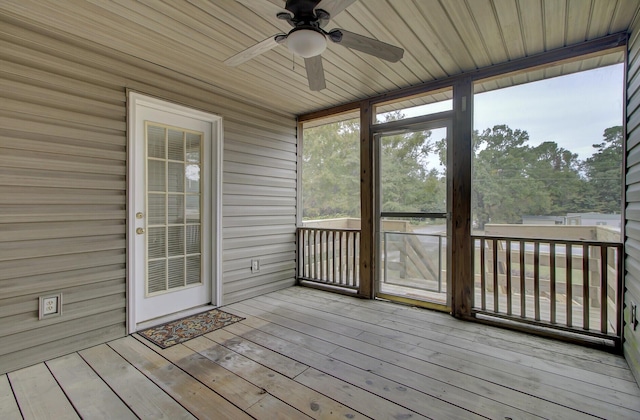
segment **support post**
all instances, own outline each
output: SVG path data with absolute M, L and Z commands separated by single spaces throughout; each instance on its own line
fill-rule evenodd
M 375 269 L 374 264 L 375 242 L 374 221 L 375 217 L 374 170 L 374 155 L 373 140 L 371 131 L 372 119 L 372 111 L 371 104 L 367 101 L 362 101 L 360 108 L 360 169 L 361 179 L 360 183 L 361 217 L 360 254 L 359 265 L 360 279 L 359 296 L 370 299 L 374 298 L 374 287 Z
M 451 298 L 451 306 L 453 315 L 457 317 L 467 317 L 471 316 L 474 288 L 474 278 L 471 263 L 472 248 L 470 214 L 471 216 L 471 165 L 473 121 L 472 115 L 473 87 L 471 78 L 463 78 L 455 83 L 453 89 L 453 104 L 455 113 L 452 131 L 452 138 L 448 162 L 450 185 L 449 191 L 451 207 L 450 220 L 449 256 L 452 287 Z

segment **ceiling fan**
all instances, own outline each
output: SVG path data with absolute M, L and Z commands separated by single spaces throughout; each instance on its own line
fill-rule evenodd
M 266 39 L 250 47 L 227 59 L 224 63 L 229 66 L 237 66 L 272 49 L 281 44 L 286 44 L 288 48 L 293 54 L 304 58 L 309 86 L 312 91 L 319 91 L 326 87 L 321 55 L 327 46 L 327 38 L 334 43 L 392 62 L 397 62 L 403 57 L 404 49 L 339 28 L 328 31 L 324 29 L 330 20 L 354 2 L 356 0 L 287 0 L 283 9 L 270 1 L 244 0 L 236 0 L 260 13 L 267 14 L 274 14 L 277 18 L 288 22 L 293 28 L 287 33 L 280 33 Z

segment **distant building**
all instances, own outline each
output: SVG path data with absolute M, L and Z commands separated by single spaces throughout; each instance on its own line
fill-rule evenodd
M 621 227 L 622 219 L 622 214 L 611 214 L 589 213 L 567 213 L 567 223 L 565 224 L 572 225 L 595 226 L 607 226 L 614 227 L 619 229 Z
M 538 216 L 526 215 L 522 217 L 522 223 L 529 225 L 566 225 L 566 216 Z
M 567 213 L 567 216 L 546 216 L 528 215 L 522 216 L 522 223 L 529 225 L 557 225 L 590 226 L 607 226 L 618 229 L 621 229 L 622 218 L 621 214 L 580 213 Z

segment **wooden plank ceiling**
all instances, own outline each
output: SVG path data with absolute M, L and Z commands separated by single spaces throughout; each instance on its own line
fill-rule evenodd
M 318 92 L 309 91 L 303 59 L 294 59 L 285 46 L 280 46 L 235 68 L 227 67 L 223 61 L 238 52 L 276 33 L 287 32 L 290 28 L 286 22 L 260 13 L 267 1 L 283 6 L 282 0 L 251 0 L 248 7 L 234 0 L 3 0 L 0 4 L 0 17 L 42 27 L 76 40 L 87 40 L 148 61 L 211 84 L 212 89 L 287 114 L 300 114 L 318 110 L 410 86 L 543 52 L 627 30 L 639 13 L 639 0 L 358 0 L 329 22 L 325 29 L 342 28 L 405 48 L 405 55 L 399 63 L 390 63 L 331 43 L 322 55 L 328 88 Z

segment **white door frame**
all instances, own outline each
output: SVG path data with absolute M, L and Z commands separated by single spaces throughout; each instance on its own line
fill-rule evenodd
M 196 118 L 211 124 L 212 141 L 211 150 L 211 174 L 214 179 L 208 181 L 211 187 L 211 199 L 210 208 L 212 212 L 211 219 L 211 252 L 208 256 L 211 260 L 211 299 L 212 305 L 221 306 L 222 276 L 222 193 L 223 135 L 222 118 L 217 115 L 194 109 L 132 91 L 127 91 L 127 141 L 128 147 L 127 192 L 127 289 L 127 333 L 135 333 L 137 324 L 135 306 L 137 298 L 134 277 L 134 263 L 137 258 L 145 258 L 145 255 L 137 255 L 134 243 L 136 235 L 136 211 L 133 191 L 136 183 L 141 181 L 136 178 L 135 163 L 141 156 L 136 155 L 136 149 L 133 145 L 138 132 L 138 126 L 136 120 L 138 116 L 136 111 L 140 107 L 150 108 L 192 118 Z

